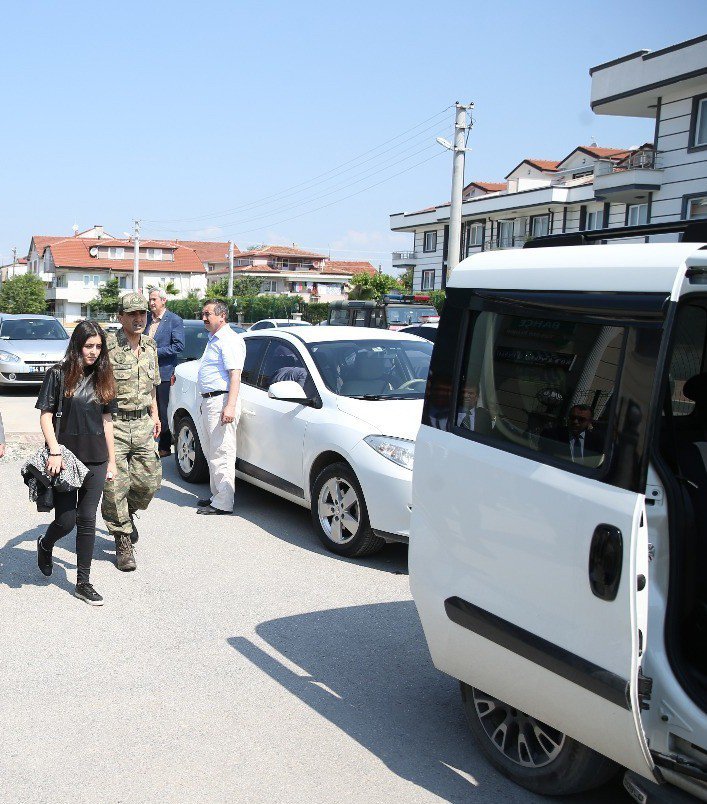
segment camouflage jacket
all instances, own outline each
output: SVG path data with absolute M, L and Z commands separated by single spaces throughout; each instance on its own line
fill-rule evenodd
M 157 347 L 154 340 L 144 334 L 140 336 L 140 346 L 139 357 L 136 357 L 131 348 L 124 330 L 120 329 L 117 333 L 111 333 L 107 335 L 108 352 L 116 382 L 116 398 L 119 410 L 124 411 L 140 410 L 149 407 L 152 403 L 154 388 L 160 384 L 160 378 L 157 354 Z

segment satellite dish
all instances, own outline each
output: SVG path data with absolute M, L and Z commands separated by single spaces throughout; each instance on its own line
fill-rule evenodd
M 97 257 L 98 255 L 98 247 L 94 246 L 90 248 L 89 253 L 92 257 Z

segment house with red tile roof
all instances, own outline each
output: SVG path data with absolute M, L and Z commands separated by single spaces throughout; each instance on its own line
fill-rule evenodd
M 306 301 L 332 301 L 347 298 L 351 279 L 357 272 L 375 273 L 375 268 L 368 262 L 336 261 L 329 260 L 325 255 L 293 246 L 265 245 L 238 253 L 234 260 L 234 275 L 258 278 L 261 282 L 261 292 L 301 296 Z M 228 275 L 228 266 L 208 272 L 207 280 L 210 285 Z
M 134 244 L 132 240 L 116 237 L 104 231 L 102 226 L 95 226 L 88 230 L 63 237 L 34 235 L 31 239 L 27 260 L 29 272 L 38 276 L 45 282 L 48 311 L 67 323 L 77 321 L 88 316 L 91 301 L 96 297 L 99 287 L 110 279 L 117 278 L 121 289 L 126 292 L 133 290 Z M 177 289 L 176 298 L 184 298 L 189 292 L 205 293 L 207 270 L 202 259 L 204 252 L 198 254 L 193 246 L 169 240 L 143 240 L 139 247 L 139 289 L 148 293 L 150 288 L 171 286 Z

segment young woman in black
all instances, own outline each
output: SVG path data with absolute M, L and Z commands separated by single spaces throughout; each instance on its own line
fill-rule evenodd
M 55 492 L 55 517 L 44 536 L 37 539 L 38 567 L 46 577 L 52 574 L 52 550 L 55 543 L 76 528 L 77 582 L 74 595 L 92 605 L 103 605 L 103 599 L 89 582 L 90 570 L 95 540 L 96 513 L 105 482 L 112 482 L 116 472 L 113 435 L 112 413 L 117 411 L 115 399 L 115 382 L 107 351 L 105 334 L 97 323 L 87 320 L 79 323 L 72 334 L 64 360 L 46 374 L 35 408 L 40 410 L 40 424 L 49 451 L 47 474 L 59 475 L 63 464 L 60 445 L 64 445 L 90 470 L 79 490 L 66 493 Z M 56 417 L 62 385 L 64 397 L 61 417 Z

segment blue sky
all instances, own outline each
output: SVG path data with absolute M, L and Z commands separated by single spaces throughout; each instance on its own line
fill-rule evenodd
M 112 8 L 89 2 L 41 3 L 6 4 L 3 22 L 2 141 L 0 255 L 6 263 L 15 244 L 24 256 L 32 234 L 70 234 L 74 222 L 83 230 L 97 223 L 119 236 L 139 217 L 148 236 L 187 239 L 234 240 L 241 249 L 256 243 L 292 243 L 331 252 L 334 259 L 367 259 L 388 269 L 391 249 L 408 247 L 409 237 L 389 233 L 389 214 L 449 200 L 451 157 L 434 143 L 435 135 L 450 136 L 454 100 L 473 100 L 476 107 L 465 178 L 498 181 L 525 156 L 560 160 L 577 144 L 628 146 L 652 139 L 652 121 L 596 116 L 589 110 L 589 67 L 642 48 L 657 49 L 706 32 L 707 4 L 702 0 L 633 3 L 599 0 L 584 5 L 546 1 L 442 4 L 359 0 L 354 3 L 300 2 L 124 2 Z

